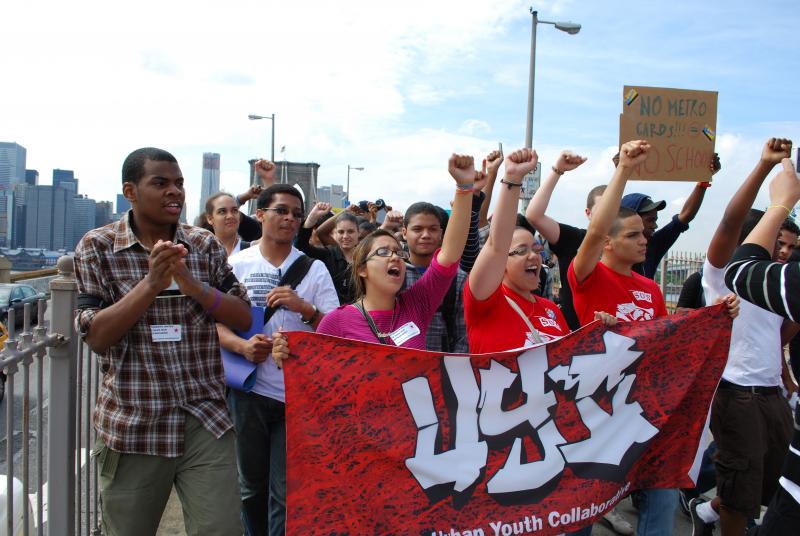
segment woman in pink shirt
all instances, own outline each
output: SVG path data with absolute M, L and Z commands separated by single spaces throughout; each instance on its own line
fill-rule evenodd
M 436 252 L 430 266 L 419 281 L 401 292 L 405 276 L 407 254 L 392 234 L 382 230 L 375 231 L 359 243 L 353 255 L 353 275 L 355 290 L 354 304 L 342 306 L 327 314 L 317 328 L 317 332 L 356 340 L 400 346 L 424 350 L 427 328 L 456 274 L 458 263 L 466 242 L 473 190 L 481 189 L 485 180 L 485 174 L 475 170 L 473 157 L 453 154 L 449 161 L 449 171 L 456 183 L 456 193 L 449 222 L 443 238 L 442 247 Z M 273 357 L 278 365 L 289 355 L 288 341 L 282 334 L 273 334 Z

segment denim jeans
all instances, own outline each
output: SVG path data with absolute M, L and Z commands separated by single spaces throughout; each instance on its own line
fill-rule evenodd
M 227 399 L 236 432 L 236 448 L 242 506 L 240 512 L 246 536 L 283 536 L 285 532 L 286 506 L 286 443 L 284 403 L 255 393 L 247 393 L 229 388 Z
M 672 536 L 676 510 L 678 505 L 678 489 L 647 489 L 640 492 L 639 509 L 639 518 L 636 536 Z
M 715 487 L 716 483 L 716 472 L 713 457 L 716 452 L 716 443 L 712 441 L 703 454 L 695 488 L 690 488 L 682 489 L 688 500 L 698 497 L 702 494 L 706 493 Z

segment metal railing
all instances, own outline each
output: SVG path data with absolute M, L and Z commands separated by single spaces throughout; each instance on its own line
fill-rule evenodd
M 654 279 L 659 282 L 667 307 L 670 312 L 674 312 L 684 283 L 691 274 L 700 270 L 705 260 L 705 254 L 694 252 L 674 252 L 670 251 L 662 260 Z
M 5 386 L 5 471 L 6 475 L 5 524 L 0 531 L 10 535 L 48 534 L 59 535 L 81 533 L 82 522 L 75 513 L 82 508 L 78 499 L 82 479 L 76 477 L 80 457 L 76 451 L 82 432 L 88 453 L 89 437 L 83 427 L 91 428 L 88 423 L 82 424 L 77 412 L 78 401 L 91 395 L 92 389 L 84 389 L 82 364 L 85 360 L 78 360 L 78 339 L 73 322 L 77 292 L 72 257 L 62 257 L 58 263 L 58 276 L 49 283 L 51 297 L 49 330 L 46 325 L 44 299 L 38 303 L 36 328 L 30 325 L 30 304 L 25 305 L 21 332 L 16 329 L 15 314 L 12 308 L 8 314 L 8 337 L 0 354 L 0 366 L 6 375 Z M 20 398 L 16 392 L 18 384 L 23 392 Z M 31 383 L 35 385 L 35 396 L 31 396 Z M 85 528 L 91 530 L 87 521 Z

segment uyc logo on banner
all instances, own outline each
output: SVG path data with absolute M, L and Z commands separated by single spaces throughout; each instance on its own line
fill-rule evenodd
M 632 349 L 636 340 L 607 331 L 603 336 L 605 353 L 572 356 L 570 364 L 549 368 L 545 345 L 521 353 L 517 358 L 518 374 L 493 360 L 487 368 L 478 370 L 480 381 L 479 386 L 469 356 L 444 356 L 442 373 L 453 391 L 445 394 L 447 407 L 456 409 L 454 422 L 439 423 L 428 378 L 421 376 L 402 383 L 404 397 L 417 429 L 415 452 L 406 461 L 406 466 L 423 489 L 435 500 L 467 491 L 480 481 L 489 456 L 489 444 L 512 445 L 504 465 L 492 474 L 487 474 L 486 490 L 490 495 L 503 504 L 523 504 L 542 496 L 561 476 L 567 465 L 579 476 L 621 481 L 635 462 L 637 455 L 659 431 L 644 417 L 641 405 L 629 397 L 637 375 L 627 372 L 643 354 Z M 546 389 L 545 376 L 549 377 L 559 393 L 573 392 L 581 422 L 591 432 L 587 439 L 569 443 L 561 434 L 552 415 L 557 404 L 556 391 Z M 513 385 L 517 385 L 526 402 L 505 411 L 503 402 Z M 604 384 L 611 399 L 611 413 L 605 410 L 592 398 Z M 541 451 L 538 456 L 524 453 L 525 434 L 539 444 Z M 439 444 L 443 423 L 450 430 L 451 448 L 447 451 Z

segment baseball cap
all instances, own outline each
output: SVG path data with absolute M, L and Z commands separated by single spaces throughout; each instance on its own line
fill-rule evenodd
M 666 202 L 662 200 L 658 202 L 654 202 L 649 196 L 641 193 L 632 193 L 624 196 L 621 201 L 621 206 L 634 210 L 638 213 L 649 212 L 654 210 L 659 211 L 666 207 Z

